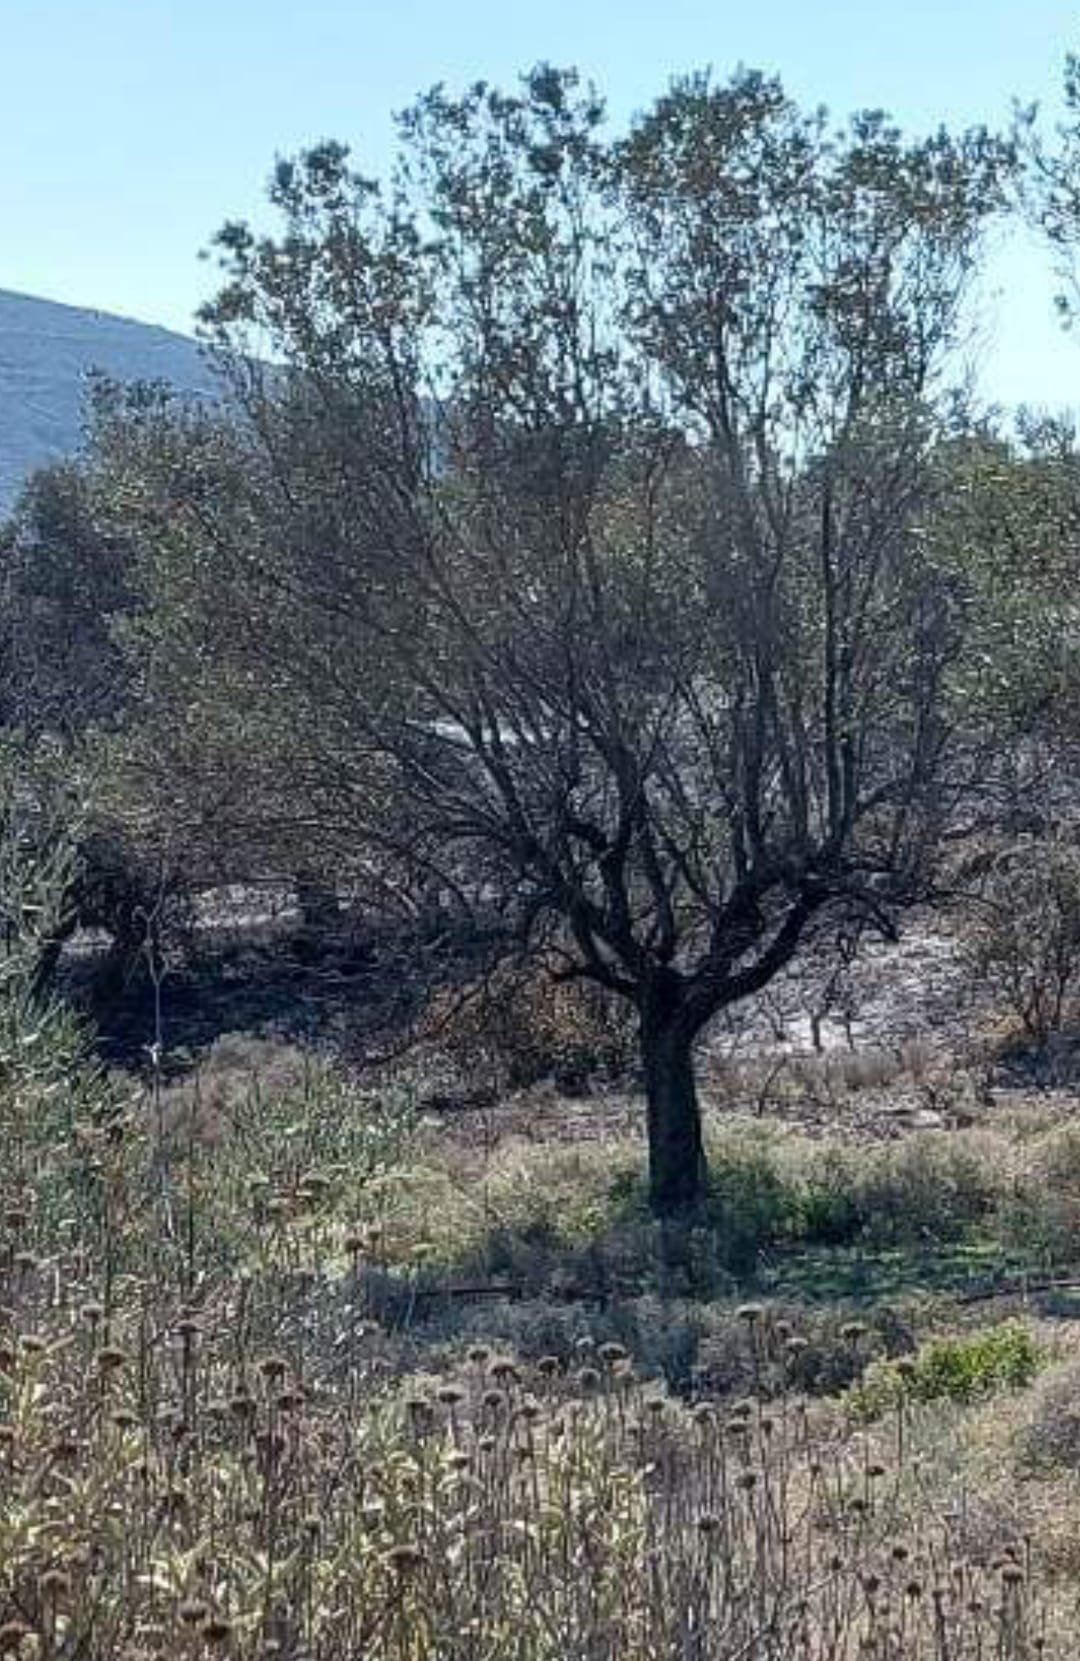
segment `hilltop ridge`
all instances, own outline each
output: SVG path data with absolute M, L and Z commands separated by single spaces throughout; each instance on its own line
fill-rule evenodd
M 118 380 L 166 380 L 185 392 L 212 393 L 214 381 L 195 340 L 161 327 L 100 311 L 0 289 L 0 516 L 8 511 L 28 473 L 45 462 L 73 452 L 80 442 L 87 374 L 95 368 Z

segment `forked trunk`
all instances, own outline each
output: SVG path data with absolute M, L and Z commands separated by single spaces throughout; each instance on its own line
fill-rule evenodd
M 692 1055 L 693 1034 L 678 1017 L 643 1019 L 640 1036 L 646 1086 L 650 1204 L 655 1215 L 668 1217 L 697 1206 L 706 1194 L 706 1166 Z

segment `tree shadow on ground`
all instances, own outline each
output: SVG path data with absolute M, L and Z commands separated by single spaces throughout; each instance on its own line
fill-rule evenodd
M 569 1240 L 552 1224 L 491 1230 L 457 1259 L 416 1264 L 367 1262 L 348 1278 L 339 1296 L 367 1337 L 368 1348 L 388 1367 L 425 1371 L 474 1343 L 496 1354 L 503 1348 L 530 1360 L 551 1354 L 566 1368 L 594 1369 L 603 1344 L 620 1346 L 641 1376 L 656 1377 L 683 1395 L 840 1395 L 861 1378 L 869 1361 L 909 1353 L 943 1321 L 992 1323 L 1016 1303 L 1016 1287 L 1026 1273 L 1036 1279 L 1037 1266 L 986 1241 L 940 1249 L 789 1248 L 762 1259 L 752 1271 L 737 1276 L 717 1267 L 718 1247 L 706 1228 L 650 1237 L 632 1213 L 613 1219 L 588 1239 Z M 1080 1306 L 1034 1299 L 1024 1300 L 1033 1313 L 1075 1315 Z
M 1022 1294 L 1026 1285 L 1045 1285 L 1050 1269 L 1038 1246 L 1003 1239 L 992 1228 L 992 1218 L 959 1221 L 943 1211 L 936 1239 L 922 1227 L 898 1238 L 896 1217 L 860 1223 L 857 1215 L 806 1207 L 803 1194 L 759 1156 L 736 1154 L 713 1163 L 709 1199 L 694 1215 L 661 1223 L 649 1214 L 643 1177 L 625 1172 L 579 1212 L 555 1185 L 536 1199 L 529 1214 L 491 1222 L 438 1261 L 426 1260 L 429 1285 L 423 1299 L 437 1298 L 440 1285 L 452 1296 L 545 1300 L 605 1310 L 623 1300 L 639 1297 L 732 1305 L 756 1299 L 781 1300 L 806 1308 L 832 1305 L 851 1311 L 921 1303 L 960 1304 Z M 1070 1266 L 1058 1260 L 1052 1273 L 1065 1277 Z

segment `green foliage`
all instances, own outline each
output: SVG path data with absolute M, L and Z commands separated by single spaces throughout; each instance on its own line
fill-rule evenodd
M 913 1355 L 890 1361 L 874 1361 L 867 1367 L 860 1382 L 847 1393 L 847 1403 L 860 1418 L 873 1419 L 903 1406 L 941 1401 L 968 1403 L 996 1391 L 1020 1389 L 1031 1383 L 1048 1358 L 1029 1329 L 1019 1321 L 1007 1321 L 970 1334 L 936 1338 L 921 1346 Z
M 344 1223 L 355 1229 L 377 1221 L 379 1188 L 390 1181 L 411 1144 L 417 1118 L 410 1096 L 398 1089 L 371 1090 L 357 1085 L 340 1066 L 318 1057 L 305 1057 L 295 1076 L 265 1086 L 257 1071 L 228 1080 L 229 1088 L 216 1088 L 213 1073 L 197 1073 L 192 1083 L 167 1090 L 157 1105 L 157 1156 L 175 1182 L 199 1236 L 202 1254 L 215 1252 L 214 1269 L 256 1261 L 300 1264 Z
M 1001 1233 L 1009 1244 L 1024 1250 L 1041 1269 L 1075 1265 L 1080 1241 L 1080 1127 L 1068 1122 L 1035 1139 L 1026 1151 L 1025 1170 L 1004 1201 L 1001 1212 Z
M 715 1159 L 710 1217 L 723 1261 L 734 1273 L 747 1273 L 768 1249 L 782 1247 L 824 1248 L 849 1245 L 870 1251 L 891 1247 L 926 1247 L 973 1237 L 986 1223 L 1000 1199 L 999 1177 L 976 1152 L 955 1141 L 923 1135 L 883 1149 L 849 1151 L 828 1145 L 812 1156 L 804 1152 L 794 1161 L 779 1149 L 722 1150 Z
M 1063 323 L 1070 328 L 1075 326 L 1080 295 L 1080 273 L 1077 262 L 1077 247 L 1080 240 L 1080 54 L 1066 53 L 1062 77 L 1064 119 L 1058 122 L 1049 138 L 1040 123 L 1038 104 L 1018 110 L 1018 130 L 1027 153 L 1025 205 L 1035 229 L 1046 241 L 1057 265 L 1057 275 L 1065 287 L 1056 297 Z
M 931 1134 L 908 1139 L 856 1161 L 851 1184 L 855 1207 L 862 1218 L 861 1239 L 878 1246 L 944 1244 L 972 1237 L 992 1215 L 1001 1198 L 1001 1176 L 978 1149 L 966 1145 L 962 1138 L 944 1139 Z
M 725 1149 L 711 1162 L 706 1215 L 718 1263 L 725 1272 L 736 1277 L 748 1277 L 758 1266 L 764 1251 L 789 1239 L 798 1216 L 798 1194 L 765 1149 Z
M 1075 430 L 1063 421 L 1039 420 L 1020 414 L 1015 434 L 990 429 L 964 434 L 940 445 L 933 462 L 938 480 L 934 509 L 925 526 L 925 548 L 961 595 L 968 648 L 954 666 L 950 683 L 958 715 L 976 727 L 990 725 L 998 735 L 1038 731 L 1050 735 L 1067 733 L 1073 721 L 1078 693 L 1073 643 L 1075 632 L 1076 509 L 1080 498 L 1080 461 Z
M 65 925 L 70 890 L 78 865 L 79 812 L 69 783 L 51 751 L 25 749 L 9 738 L 0 745 L 0 1147 L 0 1201 L 21 1209 L 32 1194 L 35 1212 L 47 1232 L 76 1210 L 100 1217 L 87 1167 L 89 1137 L 105 1137 L 123 1118 L 123 1100 L 91 1060 L 86 1033 L 72 1014 L 50 995 L 43 970 L 58 931 Z
M 124 712 L 130 672 L 114 631 L 131 604 L 131 549 L 105 526 L 99 498 L 100 472 L 71 462 L 57 462 L 34 473 L 17 502 L 4 540 L 0 587 L 3 610 L 3 658 L 10 683 L 3 688 L 4 719 L 29 732 L 60 734 L 72 739 L 93 726 L 118 720 Z
M 850 1159 L 837 1150 L 828 1147 L 808 1173 L 797 1203 L 797 1236 L 808 1243 L 823 1246 L 849 1245 L 858 1239 L 866 1227 L 867 1217 Z

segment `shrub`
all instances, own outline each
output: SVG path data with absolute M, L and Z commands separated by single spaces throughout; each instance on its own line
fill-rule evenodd
M 850 1245 L 861 1236 L 867 1224 L 867 1214 L 851 1159 L 832 1148 L 826 1148 L 819 1159 L 815 1160 L 803 1184 L 799 1198 L 799 1237 L 808 1244 L 827 1246 Z
M 1017 1321 L 1009 1321 L 968 1335 L 935 1338 L 922 1346 L 913 1355 L 890 1361 L 871 1361 L 859 1383 L 848 1394 L 847 1401 L 858 1417 L 875 1418 L 894 1407 L 945 1400 L 966 1403 L 1002 1389 L 1019 1389 L 1033 1381 L 1046 1358 L 1029 1329 Z
M 800 1183 L 793 1231 L 804 1244 L 823 1247 L 860 1245 L 869 1248 L 942 1244 L 969 1237 L 993 1213 L 1001 1198 L 1001 1174 L 979 1146 L 958 1137 L 934 1132 L 913 1136 L 886 1147 L 857 1153 L 826 1147 L 813 1157 Z
M 931 1132 L 913 1136 L 875 1154 L 854 1175 L 854 1206 L 863 1218 L 863 1237 L 879 1245 L 942 1243 L 963 1239 L 991 1213 L 999 1194 L 999 1176 L 991 1163 L 962 1138 Z
M 1026 1420 L 1019 1426 L 1016 1434 L 1017 1450 L 1021 1463 L 1033 1469 L 1046 1471 L 1061 1470 L 1080 1476 L 1080 1362 L 1073 1360 L 1054 1369 L 1041 1379 L 1033 1392 Z
M 469 986 L 438 994 L 430 1003 L 420 1027 L 421 1039 L 442 1051 L 467 1076 L 481 1076 L 496 1088 L 522 1088 L 549 1078 L 569 1093 L 585 1092 L 594 1076 L 618 1077 L 636 1063 L 637 1051 L 633 1012 L 628 1004 L 587 980 L 558 981 L 544 962 L 523 965 L 508 961 L 498 965 L 488 977 Z
M 1049 1265 L 1075 1262 L 1080 1244 L 1080 1128 L 1067 1124 L 1038 1139 L 1030 1151 L 1028 1167 L 1003 1206 L 1002 1219 L 1006 1239 L 1022 1248 L 1030 1257 Z
M 799 1211 L 799 1191 L 780 1169 L 776 1160 L 766 1148 L 722 1148 L 711 1160 L 708 1202 L 708 1220 L 718 1265 L 727 1273 L 737 1277 L 749 1276 L 758 1266 L 763 1252 L 791 1237 L 797 1231 Z

